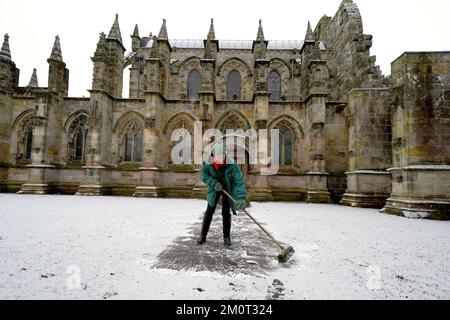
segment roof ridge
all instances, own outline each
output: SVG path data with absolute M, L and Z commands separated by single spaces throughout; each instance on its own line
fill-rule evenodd
M 169 38 L 169 41 L 178 41 L 183 40 L 190 41 L 194 40 L 195 41 L 204 41 L 204 39 L 196 38 Z M 224 41 L 254 41 L 256 40 L 246 39 L 217 39 L 215 40 Z M 274 39 L 268 41 L 301 41 L 299 42 L 305 41 L 302 39 Z
M 269 41 L 268 50 L 292 50 L 296 49 L 300 50 L 304 43 L 304 40 L 272 40 L 274 41 Z M 222 40 L 218 39 L 220 49 L 231 49 L 244 50 L 251 49 L 253 44 L 254 40 L 242 40 L 224 39 Z M 177 47 L 181 49 L 204 49 L 204 39 L 168 39 L 172 47 Z M 150 39 L 145 47 L 149 49 L 152 45 L 152 39 Z

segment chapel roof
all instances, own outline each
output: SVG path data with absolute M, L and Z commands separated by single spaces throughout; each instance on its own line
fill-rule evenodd
M 286 50 L 301 49 L 303 45 L 304 41 L 302 40 L 270 40 L 268 44 L 268 50 Z M 174 48 L 189 49 L 204 49 L 204 40 L 196 39 L 169 39 L 170 46 Z M 219 40 L 219 48 L 224 49 L 237 49 L 252 50 L 253 40 Z M 151 48 L 153 43 L 151 38 L 145 46 L 147 48 Z

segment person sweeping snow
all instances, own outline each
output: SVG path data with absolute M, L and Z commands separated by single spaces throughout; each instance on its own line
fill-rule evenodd
M 207 208 L 204 217 L 202 227 L 201 234 L 197 242 L 198 245 L 203 245 L 206 241 L 206 239 L 214 213 L 221 196 L 222 198 L 222 210 L 223 228 L 224 244 L 227 248 L 231 246 L 231 240 L 230 236 L 231 230 L 231 219 L 230 208 L 235 216 L 237 210 L 241 210 L 245 209 L 246 201 L 246 188 L 243 174 L 234 160 L 227 152 L 225 145 L 221 143 L 217 143 L 212 147 L 211 157 L 204 162 L 201 171 L 201 175 L 203 182 L 208 186 L 207 199 Z M 232 202 L 224 193 L 223 190 L 231 194 L 237 203 Z

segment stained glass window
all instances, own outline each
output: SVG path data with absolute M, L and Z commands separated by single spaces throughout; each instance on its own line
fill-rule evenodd
M 234 70 L 229 73 L 227 80 L 227 99 L 230 100 L 237 100 L 241 99 L 241 77 L 238 71 Z
M 280 165 L 283 166 L 292 166 L 293 164 L 293 136 L 291 132 L 287 127 L 283 126 L 282 125 L 279 129 L 280 137 Z
M 199 92 L 202 80 L 202 78 L 201 73 L 197 70 L 193 69 L 190 73 L 188 77 L 188 83 L 187 87 L 188 93 L 188 99 L 191 100 L 198 100 L 199 96 L 198 92 Z
M 135 137 L 135 142 L 134 157 L 134 161 L 136 162 L 140 162 L 142 161 L 143 137 L 141 132 L 139 132 Z
M 26 143 L 25 158 L 26 160 L 30 160 L 31 158 L 32 145 L 33 133 L 32 127 L 29 127 L 26 132 Z
M 85 135 L 84 130 L 83 132 L 82 128 L 78 128 L 76 134 L 74 141 L 75 143 L 75 151 L 74 160 L 79 161 L 83 160 L 84 156 Z
M 126 140 L 125 151 L 125 162 L 131 162 L 132 160 L 132 155 L 133 141 L 133 137 L 131 133 L 127 133 L 126 135 L 125 142 Z
M 271 91 L 270 101 L 279 101 L 281 98 L 281 79 L 280 74 L 276 71 L 274 70 L 269 73 L 268 80 L 268 89 L 270 93 Z
M 124 138 L 125 147 L 124 150 L 124 162 L 141 162 L 142 160 L 143 138 L 142 129 L 136 122 L 132 122 L 134 123 L 130 124 Z
M 290 134 L 289 134 L 284 137 L 284 165 L 287 166 L 292 166 L 293 162 L 292 159 L 292 149 L 293 145 L 292 142 L 292 138 Z
M 87 135 L 87 117 L 84 113 L 75 119 L 70 126 L 69 145 L 70 151 L 69 149 L 70 160 L 81 161 L 85 160 L 86 141 Z

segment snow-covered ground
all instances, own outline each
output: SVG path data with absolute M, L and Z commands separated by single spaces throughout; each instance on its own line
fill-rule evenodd
M 232 230 L 233 250 L 227 250 L 222 247 L 220 211 L 216 212 L 208 243 L 200 248 L 193 244 L 197 236 L 206 202 L 198 200 L 146 199 L 108 197 L 43 196 L 25 196 L 0 194 L 0 299 L 267 299 L 450 299 L 450 222 L 415 220 L 381 214 L 376 210 L 296 203 L 253 203 L 249 211 L 283 242 L 295 247 L 296 253 L 291 261 L 285 265 L 279 265 L 272 257 L 278 251 L 245 216 L 234 217 Z

